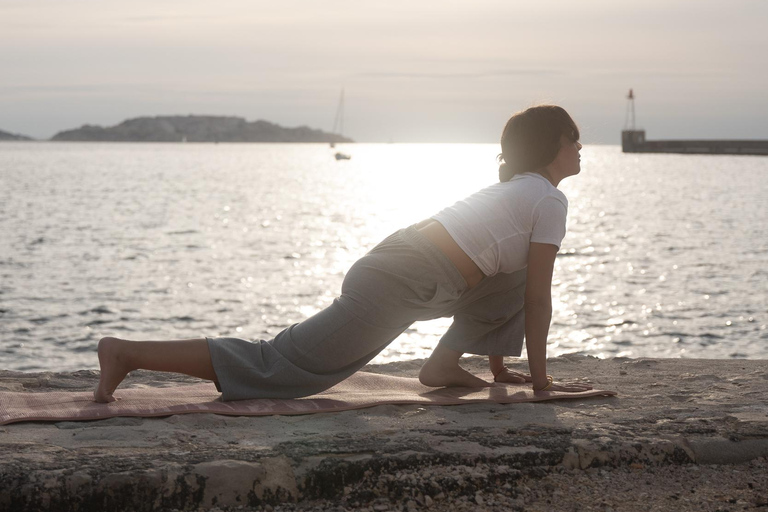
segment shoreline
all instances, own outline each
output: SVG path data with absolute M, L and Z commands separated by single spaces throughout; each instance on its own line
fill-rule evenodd
M 619 396 L 525 404 L 474 404 L 454 406 L 383 405 L 360 410 L 299 416 L 240 417 L 194 414 L 154 418 L 120 418 L 83 422 L 27 422 L 0 426 L 0 510 L 228 510 L 311 510 L 315 508 L 345 510 L 590 510 L 743 510 L 768 504 L 768 360 L 602 359 L 580 356 L 550 358 L 548 368 L 558 381 L 586 378 L 598 387 L 618 391 Z M 64 373 L 0 371 L 0 391 L 91 390 L 99 376 L 95 370 Z M 140 371 L 132 373 L 122 386 L 169 386 L 200 381 L 189 377 Z M 365 366 L 364 371 L 415 378 L 422 360 Z M 486 373 L 487 359 L 474 357 L 461 360 L 468 371 Z M 509 367 L 525 371 L 525 362 L 508 363 Z

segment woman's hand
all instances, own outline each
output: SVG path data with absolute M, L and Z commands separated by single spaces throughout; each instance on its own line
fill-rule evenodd
M 525 383 L 532 382 L 532 376 L 528 374 L 512 370 L 504 366 L 494 377 L 494 382 L 507 383 Z M 553 383 L 545 390 L 534 390 L 535 392 L 546 391 L 575 392 L 581 392 L 593 389 L 593 387 L 589 384 L 577 382 L 575 383 L 565 383 L 557 384 Z

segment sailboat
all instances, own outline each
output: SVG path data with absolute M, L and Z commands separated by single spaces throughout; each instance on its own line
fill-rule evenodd
M 339 102 L 337 108 L 332 131 L 335 135 L 337 132 L 339 136 L 343 136 L 344 114 L 344 88 L 341 91 Z M 336 152 L 335 155 L 336 160 L 349 160 L 352 156 L 341 152 Z M 334 148 L 335 147 L 335 143 L 331 142 L 329 147 Z

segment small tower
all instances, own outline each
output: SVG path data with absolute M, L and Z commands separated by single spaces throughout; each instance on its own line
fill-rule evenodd
M 635 124 L 635 111 L 633 90 L 631 88 L 627 96 L 627 101 L 624 130 L 622 132 L 622 152 L 639 152 L 643 151 L 643 146 L 645 142 L 645 131 L 640 129 L 636 129 Z
M 635 130 L 635 116 L 634 97 L 633 90 L 630 88 L 627 98 L 625 121 L 624 130 Z

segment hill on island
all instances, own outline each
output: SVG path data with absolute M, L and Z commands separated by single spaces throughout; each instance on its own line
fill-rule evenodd
M 24 135 L 17 134 L 6 132 L 0 129 L 0 141 L 29 141 L 33 140 L 32 138 Z
M 93 141 L 116 142 L 287 142 L 353 142 L 351 139 L 305 126 L 287 128 L 262 120 L 251 122 L 239 117 L 209 116 L 190 116 L 173 116 L 141 117 L 127 120 L 115 126 L 109 127 L 86 125 L 76 129 L 61 131 L 52 137 L 52 141 Z

